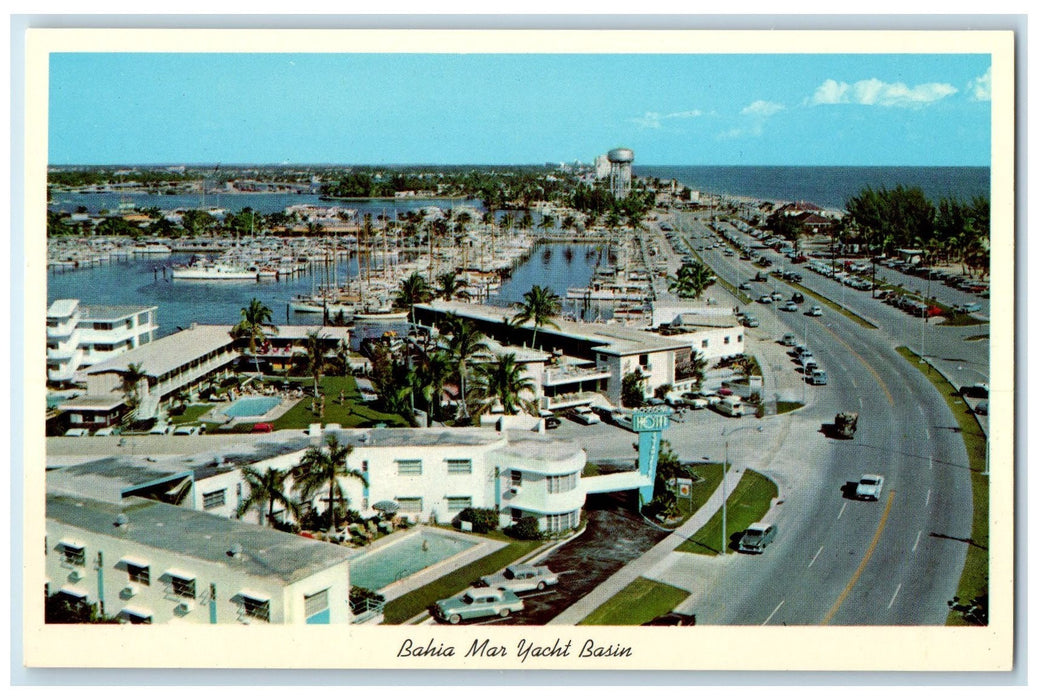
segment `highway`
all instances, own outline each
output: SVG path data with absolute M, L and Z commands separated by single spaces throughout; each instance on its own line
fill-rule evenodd
M 746 431 L 730 444 L 733 464 L 761 470 L 780 485 L 780 502 L 768 517 L 779 526 L 779 537 L 762 555 L 676 556 L 667 576 L 677 580 L 684 574 L 697 585 L 678 611 L 696 613 L 701 624 L 838 625 L 943 625 L 966 555 L 972 515 L 972 499 L 967 456 L 954 419 L 940 395 L 925 378 L 892 349 L 902 342 L 894 314 L 905 317 L 914 328 L 920 321 L 849 289 L 846 296 L 871 304 L 863 315 L 888 328 L 869 330 L 827 307 L 819 319 L 777 310 L 776 305 L 752 304 L 762 325 L 751 334 L 761 344 L 772 343 L 788 330 L 803 338 L 829 376 L 828 386 L 805 386 L 799 390 L 808 405 L 790 415 L 765 419 L 764 424 L 789 423 L 782 431 L 769 424 L 768 437 L 752 440 Z M 698 252 L 717 274 L 735 284 L 753 277 L 757 268 L 716 248 Z M 879 502 L 860 502 L 846 497 L 841 489 L 867 472 L 883 474 L 886 482 Z M 825 436 L 819 429 L 843 409 L 862 414 L 855 439 L 841 442 Z M 712 235 L 700 219 L 681 226 L 695 245 L 695 236 Z M 952 338 L 934 341 L 940 352 L 964 353 Z M 804 284 L 826 294 L 819 282 L 825 278 L 804 271 Z M 789 298 L 794 290 L 772 278 L 766 285 Z M 728 294 L 717 285 L 707 295 L 720 299 Z M 749 294 L 755 298 L 764 290 L 759 283 Z

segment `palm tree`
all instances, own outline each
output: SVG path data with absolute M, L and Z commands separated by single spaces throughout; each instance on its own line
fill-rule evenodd
M 238 338 L 249 338 L 249 350 L 254 359 L 257 375 L 260 371 L 256 351 L 257 342 L 262 342 L 266 340 L 265 330 L 269 330 L 272 333 L 277 333 L 277 328 L 271 322 L 273 318 L 273 311 L 257 298 L 252 298 L 248 306 L 241 309 L 241 321 L 232 330 L 232 335 Z
M 314 380 L 314 397 L 319 396 L 320 380 L 326 364 L 326 359 L 324 353 L 324 342 L 327 338 L 322 335 L 319 330 L 312 330 L 307 332 L 304 343 L 306 352 L 306 364 Z
M 416 304 L 428 302 L 432 299 L 433 293 L 425 277 L 414 271 L 410 276 L 402 280 L 395 299 L 395 303 L 398 308 L 409 308 L 411 323 L 414 324 L 414 308 Z
M 275 521 L 274 516 L 274 504 L 281 504 L 286 510 L 294 515 L 298 513 L 298 508 L 289 496 L 285 488 L 288 472 L 272 468 L 268 468 L 262 472 L 255 468 L 246 466 L 242 470 L 242 475 L 248 487 L 249 493 L 237 508 L 236 517 L 240 518 L 250 510 L 257 510 L 262 517 L 266 511 L 266 522 L 272 527 Z
M 329 514 L 329 533 L 337 530 L 336 513 L 337 503 L 346 501 L 340 479 L 345 478 L 355 478 L 366 486 L 368 482 L 362 471 L 348 468 L 347 461 L 354 448 L 351 444 L 341 444 L 333 434 L 327 437 L 327 450 L 322 446 L 318 445 L 308 448 L 301 459 L 299 464 L 293 471 L 293 489 L 299 492 L 304 502 L 311 502 L 317 493 L 327 487 Z
M 513 323 L 522 324 L 532 320 L 535 328 L 530 346 L 535 346 L 537 328 L 548 326 L 558 329 L 559 325 L 551 320 L 561 312 L 561 298 L 549 288 L 535 285 L 528 292 L 523 295 L 523 301 L 512 304 L 520 310 L 513 318 Z
M 437 416 L 444 384 L 450 372 L 450 357 L 446 352 L 440 351 L 431 352 L 417 347 L 417 363 L 410 375 L 410 379 L 414 382 L 414 388 L 422 395 L 427 403 L 429 420 L 435 420 Z
M 121 382 L 121 388 L 126 405 L 129 411 L 133 411 L 140 404 L 139 384 L 146 376 L 140 363 L 129 363 L 126 371 L 122 373 Z
M 701 262 L 695 261 L 683 264 L 675 277 L 669 279 L 669 289 L 674 292 L 680 297 L 690 297 L 697 300 L 706 288 L 713 284 L 715 280 L 710 268 Z
M 467 417 L 469 416 L 466 394 L 467 370 L 467 361 L 478 355 L 488 352 L 489 348 L 484 334 L 476 328 L 475 324 L 466 319 L 459 319 L 450 323 L 453 329 L 448 345 L 449 351 L 458 364 L 459 382 L 463 415 Z
M 483 413 L 499 401 L 506 415 L 515 415 L 521 406 L 529 409 L 528 402 L 521 397 L 521 393 L 534 391 L 534 381 L 523 374 L 523 367 L 517 363 L 515 353 L 496 355 L 496 360 L 486 364 L 480 364 L 475 367 L 474 392 L 482 403 L 477 412 Z
M 450 301 L 455 297 L 462 299 L 468 299 L 470 295 L 466 288 L 466 283 L 460 279 L 455 271 L 449 271 L 439 274 L 436 279 L 438 284 L 437 295 L 446 301 Z

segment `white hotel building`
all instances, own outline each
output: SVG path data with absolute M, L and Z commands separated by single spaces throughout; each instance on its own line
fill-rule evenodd
M 54 383 L 70 383 L 77 379 L 77 373 L 81 370 L 153 341 L 158 328 L 156 321 L 157 306 L 137 306 L 83 305 L 76 299 L 59 299 L 50 304 L 47 314 L 47 353 L 48 381 Z

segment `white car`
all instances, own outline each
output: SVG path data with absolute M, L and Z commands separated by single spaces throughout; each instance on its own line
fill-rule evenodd
M 808 378 L 808 381 L 813 385 L 827 385 L 827 375 L 826 371 L 819 369 L 815 369 Z
M 798 311 L 798 307 L 795 302 L 791 301 L 787 301 L 787 302 L 783 304 L 780 308 L 781 310 L 789 312 L 794 312 Z
M 686 393 L 681 397 L 685 405 L 694 410 L 698 410 L 707 408 L 709 404 L 707 400 L 694 393 Z
M 69 437 L 86 437 L 90 435 L 90 431 L 85 428 L 72 428 L 65 432 L 64 436 Z
M 573 409 L 573 411 L 570 415 L 573 421 L 586 425 L 599 424 L 601 421 L 600 417 L 592 411 L 590 407 L 584 406 L 580 406 Z
M 113 427 L 106 427 L 98 430 L 93 434 L 96 436 L 112 436 L 116 434 L 116 429 Z
M 881 494 L 884 481 L 884 477 L 880 475 L 870 474 L 864 474 L 857 484 L 855 493 L 858 500 L 869 500 L 878 501 Z
M 174 429 L 172 425 L 162 424 L 157 424 L 149 430 L 149 434 L 154 435 L 167 435 L 172 433 Z
M 757 301 L 763 304 L 771 304 L 772 300 L 771 296 L 765 294 L 760 296 Z
M 510 590 L 516 594 L 538 590 L 543 590 L 548 586 L 558 585 L 559 578 L 548 567 L 519 564 L 514 564 L 494 574 L 482 577 L 481 582 L 488 587 Z
M 182 425 L 175 428 L 173 432 L 174 435 L 198 435 L 205 432 L 205 426 L 199 425 Z
M 806 313 L 806 315 L 814 317 L 818 317 L 822 316 L 822 308 L 818 305 L 812 305 Z

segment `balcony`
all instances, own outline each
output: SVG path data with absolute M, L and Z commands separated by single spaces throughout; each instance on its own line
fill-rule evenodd
M 591 366 L 564 365 L 559 367 L 546 368 L 542 386 L 556 386 L 576 382 L 611 378 L 612 375 L 610 369 Z
M 583 405 L 589 405 L 602 398 L 601 395 L 595 392 L 586 391 L 584 392 L 574 392 L 553 396 L 547 396 L 542 399 L 544 408 L 548 410 L 555 410 Z

